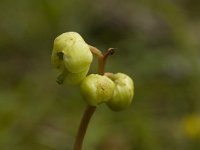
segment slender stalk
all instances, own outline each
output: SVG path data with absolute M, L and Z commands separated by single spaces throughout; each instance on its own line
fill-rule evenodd
M 103 55 L 101 51 L 97 48 L 93 46 L 89 45 L 90 51 L 94 54 L 99 58 L 99 57 L 103 57 Z
M 113 55 L 116 49 L 117 48 L 109 48 L 105 54 L 104 53 L 103 57 L 99 58 L 99 72 L 98 70 L 99 74 L 103 75 L 105 71 L 105 67 L 106 61 L 109 55 Z
M 92 53 L 96 55 L 98 58 L 98 74 L 99 74 L 103 75 L 105 66 L 104 60 L 104 56 L 100 50 L 95 47 L 90 45 L 90 49 Z
M 74 150 L 81 150 L 83 142 L 83 141 L 87 128 L 89 122 L 96 109 L 97 108 L 93 106 L 89 106 L 89 105 L 87 106 L 82 118 L 79 128 L 76 139 L 74 146 Z
M 98 74 L 103 75 L 104 73 L 104 72 L 106 61 L 109 55 L 113 55 L 116 49 L 117 48 L 109 48 L 105 54 L 102 54 L 102 53 L 99 49 L 95 47 L 90 45 L 89 47 L 90 47 L 91 52 L 97 56 L 98 58 Z
M 74 145 L 74 150 L 80 150 L 82 149 L 83 141 L 88 125 L 90 120 L 96 109 L 96 108 L 97 107 L 88 105 L 86 108 L 81 121 L 79 127 L 78 131 Z M 98 49 L 96 47 L 90 46 L 90 48 L 91 52 L 97 56 L 98 58 L 98 74 L 99 74 L 103 75 L 104 73 L 105 66 L 106 60 L 108 56 L 114 54 L 114 50 L 116 49 L 112 48 L 109 48 L 107 52 L 105 54 L 101 54 L 103 53 Z

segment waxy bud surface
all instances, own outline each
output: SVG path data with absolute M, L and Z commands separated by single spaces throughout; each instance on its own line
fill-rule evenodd
M 82 82 L 80 87 L 81 91 L 81 95 L 82 95 L 84 99 L 89 105 L 96 106 L 101 103 L 106 102 L 112 97 L 114 89 L 115 86 L 113 81 L 110 79 L 108 77 L 96 74 L 91 74 L 85 78 Z
M 131 103 L 134 95 L 134 85 L 133 81 L 128 75 L 121 73 L 116 73 L 118 74 L 113 74 L 112 80 L 114 81 L 115 85 L 114 92 L 112 97 L 107 103 L 107 104 L 111 110 L 118 111 L 126 109 Z
M 65 83 L 73 84 L 77 84 L 81 82 L 83 78 L 87 75 L 90 65 L 92 62 L 93 56 L 89 48 L 89 46 L 78 33 L 74 32 L 67 32 L 60 35 L 54 40 L 54 44 L 52 53 L 51 58 L 52 64 L 59 70 L 60 74 L 58 77 L 58 82 L 62 80 L 63 77 L 65 81 Z

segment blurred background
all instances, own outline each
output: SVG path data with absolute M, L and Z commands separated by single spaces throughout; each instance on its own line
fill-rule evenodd
M 56 80 L 57 74 L 50 62 L 50 58 L 54 38 L 64 32 L 75 31 L 81 34 L 86 42 L 104 51 L 110 47 L 118 48 L 117 52 L 108 61 L 105 71 L 114 72 L 123 72 L 130 75 L 134 79 L 135 85 L 135 95 L 133 104 L 127 110 L 120 112 L 112 112 L 104 105 L 99 106 L 90 123 L 84 142 L 83 150 L 195 150 L 200 149 L 200 61 L 199 57 L 200 41 L 200 1 L 194 0 L 128 0 L 124 1 L 120 0 L 38 0 L 0 0 L 0 150 L 68 150 L 72 148 L 79 123 L 86 104 L 81 98 L 77 88 L 57 85 Z M 91 73 L 96 71 L 96 62 L 92 66 Z

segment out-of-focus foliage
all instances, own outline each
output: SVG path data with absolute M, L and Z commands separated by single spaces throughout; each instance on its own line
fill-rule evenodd
M 91 1 L 87 0 L 0 0 L 0 7 L 0 150 L 62 150 L 71 149 L 82 113 L 86 105 L 75 88 L 56 85 L 56 73 L 50 62 L 50 56 L 54 38 L 65 31 L 75 31 L 80 33 L 88 43 L 104 50 L 110 47 L 118 47 L 116 54 L 109 58 L 106 70 L 112 72 L 125 72 L 134 78 L 135 84 L 135 95 L 133 104 L 129 109 L 118 113 L 110 111 L 105 105 L 100 106 L 93 117 L 86 136 L 84 146 L 85 150 L 184 150 L 195 150 L 200 149 L 200 93 L 199 89 L 200 81 L 200 61 L 199 57 L 200 41 L 200 0 L 170 0 L 166 1 L 160 0 L 95 0 Z M 94 62 L 91 72 L 96 72 L 96 66 Z

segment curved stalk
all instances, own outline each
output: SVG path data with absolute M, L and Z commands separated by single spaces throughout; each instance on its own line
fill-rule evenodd
M 83 141 L 87 128 L 88 125 L 90 120 L 96 109 L 97 108 L 93 106 L 89 106 L 89 105 L 87 106 L 81 121 L 77 135 L 76 140 L 74 146 L 74 150 L 81 150 L 83 142 Z
M 80 150 L 82 149 L 83 141 L 88 125 L 90 120 L 96 109 L 96 108 L 97 107 L 93 106 L 88 105 L 86 108 L 80 123 L 76 138 L 74 145 L 74 150 Z M 103 53 L 98 49 L 96 47 L 90 46 L 90 48 L 91 52 L 97 56 L 98 58 L 98 74 L 103 75 L 104 73 L 105 66 L 106 60 L 108 56 L 114 54 L 114 50 L 116 49 L 112 48 L 109 48 L 107 52 L 105 54 L 101 54 Z

